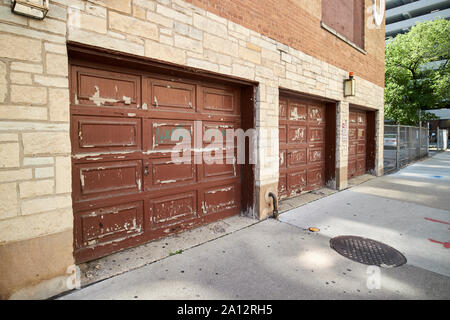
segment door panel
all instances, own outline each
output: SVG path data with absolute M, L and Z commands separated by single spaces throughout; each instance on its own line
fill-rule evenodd
M 196 167 L 192 160 L 191 163 L 177 163 L 173 161 L 169 158 L 163 158 L 161 159 L 153 159 L 149 161 L 150 169 L 149 167 L 151 178 L 151 185 L 146 185 L 146 189 L 151 188 L 156 188 L 164 186 L 173 186 L 181 184 L 192 183 L 196 183 Z
M 237 99 L 239 99 L 239 93 L 234 90 L 228 88 L 224 88 L 202 87 L 200 91 L 200 104 L 202 109 L 201 111 L 205 113 L 214 114 L 221 114 L 240 115 L 240 108 Z
M 195 112 L 195 85 L 187 84 L 180 82 L 166 81 L 155 79 L 148 79 L 150 99 L 152 108 L 166 110 L 189 112 Z
M 75 234 L 75 243 L 77 247 L 90 247 L 109 242 L 126 237 L 131 237 L 136 236 L 142 233 L 144 220 L 143 216 L 143 201 L 134 202 L 105 207 L 100 209 L 90 210 L 81 212 L 75 216 L 75 227 L 79 232 Z
M 203 199 L 202 210 L 203 215 L 208 215 L 228 210 L 235 210 L 239 205 L 240 196 L 240 191 L 238 187 L 234 185 L 228 185 L 216 186 L 206 189 L 204 193 Z
M 306 121 L 307 119 L 307 107 L 306 105 L 294 102 L 289 103 L 289 120 L 300 121 Z
M 120 195 L 134 193 L 139 193 L 142 189 L 142 162 L 138 160 L 131 160 L 129 161 L 101 162 L 75 164 L 73 167 L 74 193 L 78 195 L 75 200 L 80 201 L 92 198 L 107 198 L 116 195 Z
M 306 131 L 307 133 L 307 126 L 305 125 L 288 125 L 289 130 L 288 141 L 291 144 L 302 144 L 307 142 L 307 136 Z
M 288 156 L 288 159 L 287 164 L 289 167 L 306 165 L 307 163 L 307 151 L 306 147 L 301 149 L 291 149 L 287 152 Z
M 89 68 L 77 67 L 76 72 L 72 74 L 72 81 L 75 91 L 71 96 L 72 103 L 76 105 L 82 105 L 100 107 L 110 106 L 135 109 L 140 103 L 140 77 L 135 75 L 102 70 L 94 68 Z
M 74 152 L 92 152 L 120 150 L 124 151 L 135 150 L 140 150 L 142 145 L 141 136 L 141 123 L 140 119 L 130 118 L 108 117 L 74 116 L 73 119 L 74 124 L 72 132 L 74 136 L 76 143 L 73 147 Z
M 197 204 L 197 191 L 190 191 L 192 192 L 180 193 L 176 193 L 172 195 L 157 198 L 150 201 L 150 221 L 152 225 L 152 228 L 166 227 L 187 219 L 194 219 L 198 217 Z
M 172 140 L 172 136 L 179 128 L 187 133 L 192 137 L 194 137 L 194 121 L 179 121 L 173 120 L 159 119 L 152 121 L 151 146 L 148 150 L 171 150 L 179 141 Z M 191 139 L 191 146 L 193 146 L 193 139 Z

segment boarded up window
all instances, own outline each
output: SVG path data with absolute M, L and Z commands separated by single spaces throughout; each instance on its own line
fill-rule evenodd
M 322 0 L 322 22 L 336 31 L 363 49 L 364 43 L 364 5 L 363 0 Z

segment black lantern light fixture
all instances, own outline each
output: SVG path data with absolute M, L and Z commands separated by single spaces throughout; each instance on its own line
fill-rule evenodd
M 356 81 L 354 78 L 354 74 L 355 73 L 351 72 L 349 74 L 349 79 L 345 79 L 344 82 L 344 96 L 355 96 L 356 88 Z

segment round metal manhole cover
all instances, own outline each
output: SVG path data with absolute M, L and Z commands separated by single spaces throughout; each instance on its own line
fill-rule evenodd
M 340 236 L 330 239 L 330 246 L 340 254 L 352 260 L 363 264 L 384 267 L 397 267 L 406 263 L 407 261 L 404 255 L 397 250 L 383 243 L 370 239 L 354 236 Z

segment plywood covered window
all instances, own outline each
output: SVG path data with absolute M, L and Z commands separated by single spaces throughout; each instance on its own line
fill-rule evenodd
M 322 23 L 323 23 L 330 28 L 334 29 L 337 33 L 343 36 L 361 48 L 364 48 L 364 0 L 322 0 Z

